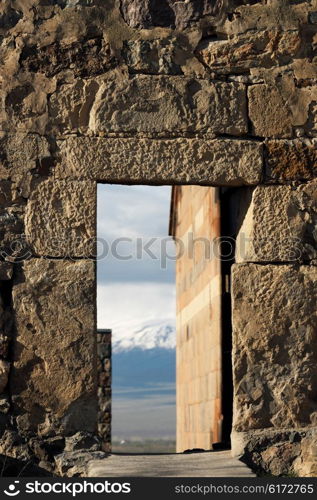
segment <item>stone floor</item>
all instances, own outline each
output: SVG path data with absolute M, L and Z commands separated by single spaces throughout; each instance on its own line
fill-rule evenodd
M 216 451 L 212 452 L 208 452 L 184 454 L 172 454 L 142 455 L 136 454 L 132 455 L 120 454 L 114 454 L 104 459 L 100 460 L 91 461 L 88 466 L 88 477 L 255 477 L 255 474 L 243 463 L 236 458 L 232 458 L 230 451 Z

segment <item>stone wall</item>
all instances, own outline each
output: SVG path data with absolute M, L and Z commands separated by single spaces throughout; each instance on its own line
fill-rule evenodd
M 221 323 L 222 289 L 221 263 L 218 257 L 217 240 L 220 236 L 220 204 L 219 189 L 200 186 L 174 186 L 172 214 L 175 218 L 171 231 L 174 236 L 179 254 L 176 264 L 177 341 L 176 386 L 177 432 L 177 451 L 182 452 L 189 449 L 212 449 L 213 445 L 222 441 L 223 404 L 222 399 L 222 338 Z
M 112 364 L 111 357 L 111 341 L 112 335 L 111 330 L 97 330 L 97 353 L 98 359 L 97 363 L 98 379 L 98 434 L 101 444 L 102 449 L 107 452 L 111 451 L 111 375 L 112 371 L 111 368 Z
M 292 449 L 292 443 L 296 441 L 298 448 L 305 437 L 311 435 L 315 428 L 317 415 L 315 358 L 316 354 L 316 312 L 317 290 L 316 284 L 317 270 L 315 266 L 242 264 L 236 265 L 233 272 L 234 348 L 233 358 L 235 378 L 234 421 L 234 431 L 239 434 L 234 438 L 237 448 L 242 449 L 251 437 L 259 456 L 258 460 L 267 461 L 266 468 L 270 471 L 272 461 L 275 473 L 286 472 L 290 464 L 297 458 L 298 449 Z M 275 439 L 271 441 L 267 438 L 273 435 Z M 295 462 L 297 472 L 301 471 Z M 315 469 L 305 471 L 314 473 Z
M 95 270 L 92 260 L 95 250 L 95 182 L 194 184 L 255 187 L 244 224 L 253 239 L 239 256 L 234 276 L 235 390 L 234 447 L 266 469 L 271 469 L 272 442 L 289 467 L 306 474 L 299 464 L 301 460 L 314 464 L 316 382 L 310 366 L 316 343 L 316 320 L 314 313 L 316 246 L 316 112 L 316 83 L 317 0 L 193 0 L 176 2 L 172 0 L 3 0 L 0 7 L 0 55 L 1 75 L 0 98 L 0 213 L 1 259 L 2 334 L 1 452 L 40 460 L 44 446 L 46 464 L 76 432 L 97 432 L 97 398 L 95 324 Z M 277 391 L 281 390 L 286 401 L 298 396 L 300 409 L 291 406 L 286 421 Z M 291 260 L 289 236 L 299 239 L 300 254 L 295 262 Z M 286 380 L 292 374 L 294 391 L 273 382 L 277 372 Z M 297 375 L 300 365 L 309 384 L 308 390 Z M 260 405 L 265 406 L 265 422 L 256 416 Z M 262 305 L 249 312 L 258 294 Z M 299 349 L 283 347 L 285 337 Z M 245 424 L 246 407 L 252 416 L 249 427 Z M 247 289 L 242 277 L 248 268 Z M 281 358 L 281 372 L 273 369 Z M 305 319 L 302 312 L 302 297 L 307 297 L 304 305 Z

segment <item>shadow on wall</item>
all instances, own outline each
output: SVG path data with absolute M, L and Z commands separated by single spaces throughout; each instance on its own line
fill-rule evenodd
M 53 477 L 48 471 L 41 468 L 33 464 L 28 461 L 28 462 L 3 455 L 0 455 L 0 465 L 1 477 Z
M 121 0 L 120 7 L 122 15 L 125 21 L 130 27 L 140 29 L 147 29 L 153 27 L 162 27 L 176 29 L 185 29 L 192 23 L 197 22 L 204 16 L 220 16 L 225 12 L 229 14 L 236 7 L 240 5 L 257 3 L 261 0 L 189 0 L 185 1 L 173 0 Z

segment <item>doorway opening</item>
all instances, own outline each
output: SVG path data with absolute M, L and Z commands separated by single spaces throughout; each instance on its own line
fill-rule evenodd
M 98 247 L 97 274 L 97 301 L 98 329 L 111 329 L 112 359 L 112 433 L 111 444 L 113 453 L 144 453 L 175 452 L 176 419 L 175 338 L 176 321 L 175 314 L 175 269 L 174 242 L 168 235 L 168 228 L 171 186 L 114 185 L 98 185 L 97 224 Z
M 232 349 L 230 276 L 235 254 L 235 238 L 239 228 L 238 219 L 240 189 L 223 189 L 206 186 L 160 186 L 98 185 L 98 229 L 97 294 L 98 329 L 111 330 L 112 358 L 112 434 L 111 445 L 114 452 L 133 453 L 180 452 L 193 449 L 229 448 L 232 420 L 233 392 L 231 353 Z

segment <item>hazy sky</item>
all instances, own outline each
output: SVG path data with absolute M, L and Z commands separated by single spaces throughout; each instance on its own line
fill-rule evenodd
M 99 239 L 106 240 L 110 245 L 118 238 L 129 238 L 134 241 L 121 241 L 117 243 L 116 250 L 121 257 L 134 256 L 126 260 L 117 258 L 110 253 L 98 261 L 97 272 L 98 328 L 113 328 L 115 324 L 131 319 L 136 320 L 170 318 L 175 317 L 175 292 L 174 261 L 168 260 L 166 269 L 162 269 L 160 254 L 162 239 L 168 237 L 168 230 L 171 188 L 166 186 L 141 186 L 99 185 L 97 213 L 98 226 L 97 233 Z M 141 253 L 140 245 L 136 247 L 136 238 L 145 238 L 147 243 L 153 237 L 159 237 L 157 242 L 149 247 L 156 259 Z M 168 252 L 172 255 L 172 242 L 166 243 Z M 104 245 L 101 241 L 98 245 L 99 254 L 103 252 Z

